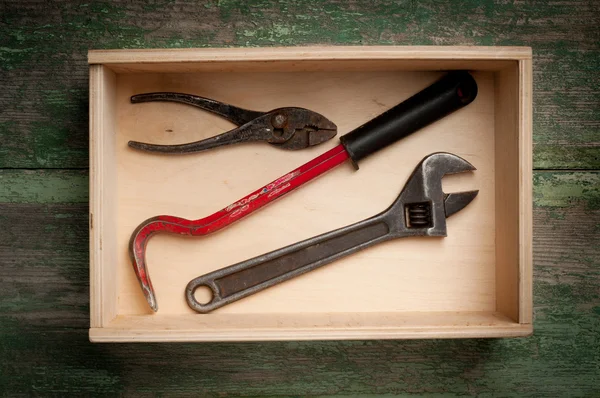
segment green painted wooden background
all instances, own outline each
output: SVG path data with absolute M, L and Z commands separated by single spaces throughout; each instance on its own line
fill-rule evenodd
M 256 1 L 226 0 L 198 2 L 125 0 L 80 2 L 28 0 L 0 2 L 0 393 L 5 396 L 29 395 L 218 395 L 341 395 L 422 393 L 426 394 L 526 396 L 600 396 L 600 3 L 596 0 L 564 1 L 390 1 L 382 0 L 322 1 Z M 85 55 L 90 48 L 124 48 L 303 45 L 311 44 L 382 45 L 526 45 L 534 48 L 534 335 L 530 338 L 501 340 L 298 342 L 219 344 L 92 344 L 88 342 L 89 309 L 87 207 L 88 193 L 88 72 Z

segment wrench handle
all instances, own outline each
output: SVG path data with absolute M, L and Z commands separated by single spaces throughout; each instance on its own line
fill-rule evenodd
M 311 238 L 204 275 L 194 279 L 188 283 L 185 292 L 188 305 L 194 310 L 200 313 L 206 313 L 285 281 L 308 272 L 351 254 L 394 237 L 383 213 L 373 217 L 339 229 Z M 212 291 L 212 299 L 206 303 L 201 303 L 196 300 L 194 293 L 201 285 L 206 287 Z

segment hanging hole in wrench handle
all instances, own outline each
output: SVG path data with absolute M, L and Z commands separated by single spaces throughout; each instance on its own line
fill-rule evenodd
M 218 289 L 214 281 L 203 276 L 193 280 L 186 286 L 186 299 L 191 308 L 200 308 L 206 309 L 206 311 L 200 311 L 196 309 L 196 311 L 203 312 L 207 312 L 219 307 L 213 307 L 219 303 L 220 303 L 221 299 Z
M 283 248 L 198 277 L 189 282 L 185 291 L 186 299 L 190 308 L 200 313 L 206 313 L 300 275 L 308 272 L 363 249 L 393 237 L 390 227 L 381 214 L 369 219 L 297 243 Z M 198 301 L 195 296 L 196 289 L 206 286 L 212 290 L 213 296 L 210 302 L 203 304 Z

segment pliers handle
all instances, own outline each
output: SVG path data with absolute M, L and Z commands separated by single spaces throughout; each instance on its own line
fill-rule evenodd
M 180 154 L 198 152 L 225 145 L 253 141 L 265 141 L 283 149 L 294 150 L 301 149 L 322 143 L 334 137 L 338 131 L 336 125 L 323 116 L 307 109 L 294 107 L 279 108 L 268 112 L 261 112 L 249 110 L 218 101 L 195 95 L 171 92 L 155 92 L 135 95 L 131 97 L 131 103 L 156 102 L 177 102 L 197 107 L 221 116 L 240 127 L 210 138 L 190 143 L 174 145 L 160 145 L 131 141 L 127 144 L 133 148 L 147 151 L 174 154 Z

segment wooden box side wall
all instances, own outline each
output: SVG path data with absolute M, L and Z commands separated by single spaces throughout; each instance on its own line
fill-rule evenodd
M 527 326 L 515 322 L 498 312 L 381 312 L 383 313 L 275 314 L 264 316 L 258 323 L 255 314 L 239 314 L 234 318 L 226 314 L 217 314 L 209 318 L 195 314 L 146 316 L 118 316 L 108 327 L 90 329 L 90 339 L 95 342 L 146 342 L 213 341 L 266 341 L 289 340 L 396 339 L 511 337 L 523 336 L 529 334 Z
M 114 198 L 116 186 L 116 164 L 114 157 L 116 118 L 116 74 L 108 68 L 102 65 L 90 65 L 90 212 L 89 219 L 90 241 L 90 303 L 91 327 L 106 327 L 116 316 L 117 309 L 116 246 L 114 234 L 110 232 L 115 229 L 116 208 Z
M 496 73 L 495 86 L 496 95 L 495 108 L 495 139 L 496 217 L 496 295 L 497 311 L 520 323 L 531 323 L 531 222 L 532 216 L 531 197 L 531 120 L 530 116 L 531 90 L 531 61 L 521 60 L 513 65 Z
M 533 227 L 533 165 L 532 154 L 533 150 L 532 133 L 532 94 L 533 90 L 532 71 L 532 59 L 530 57 L 519 61 L 519 107 L 520 111 L 519 124 L 519 158 L 520 162 L 519 177 L 519 184 L 520 188 L 519 201 L 520 222 L 519 229 L 519 274 L 519 323 L 532 325 L 533 320 L 533 294 L 532 290 L 533 268 L 533 255 L 532 251 Z
M 88 54 L 88 63 L 93 64 L 104 64 L 121 73 L 158 72 L 242 71 L 311 70 L 339 70 L 340 65 L 345 70 L 377 70 L 393 68 L 407 70 L 461 69 L 484 70 L 501 70 L 514 60 L 531 58 L 531 49 L 523 47 L 455 46 L 316 46 L 312 47 L 228 48 L 124 50 L 91 50 Z
M 457 70 L 498 71 L 515 63 L 507 60 L 464 60 L 440 59 L 436 60 L 430 59 L 398 59 L 392 58 L 386 60 L 368 59 L 297 60 L 293 61 L 289 60 L 277 61 L 246 61 L 226 62 L 228 61 L 167 63 L 156 64 L 152 63 L 141 63 L 123 64 L 117 63 L 104 65 L 119 74 L 146 73 L 195 73 L 218 72 L 273 72 L 277 73 L 294 72 L 356 72 L 367 71 L 371 72 L 384 71 L 424 71 Z

